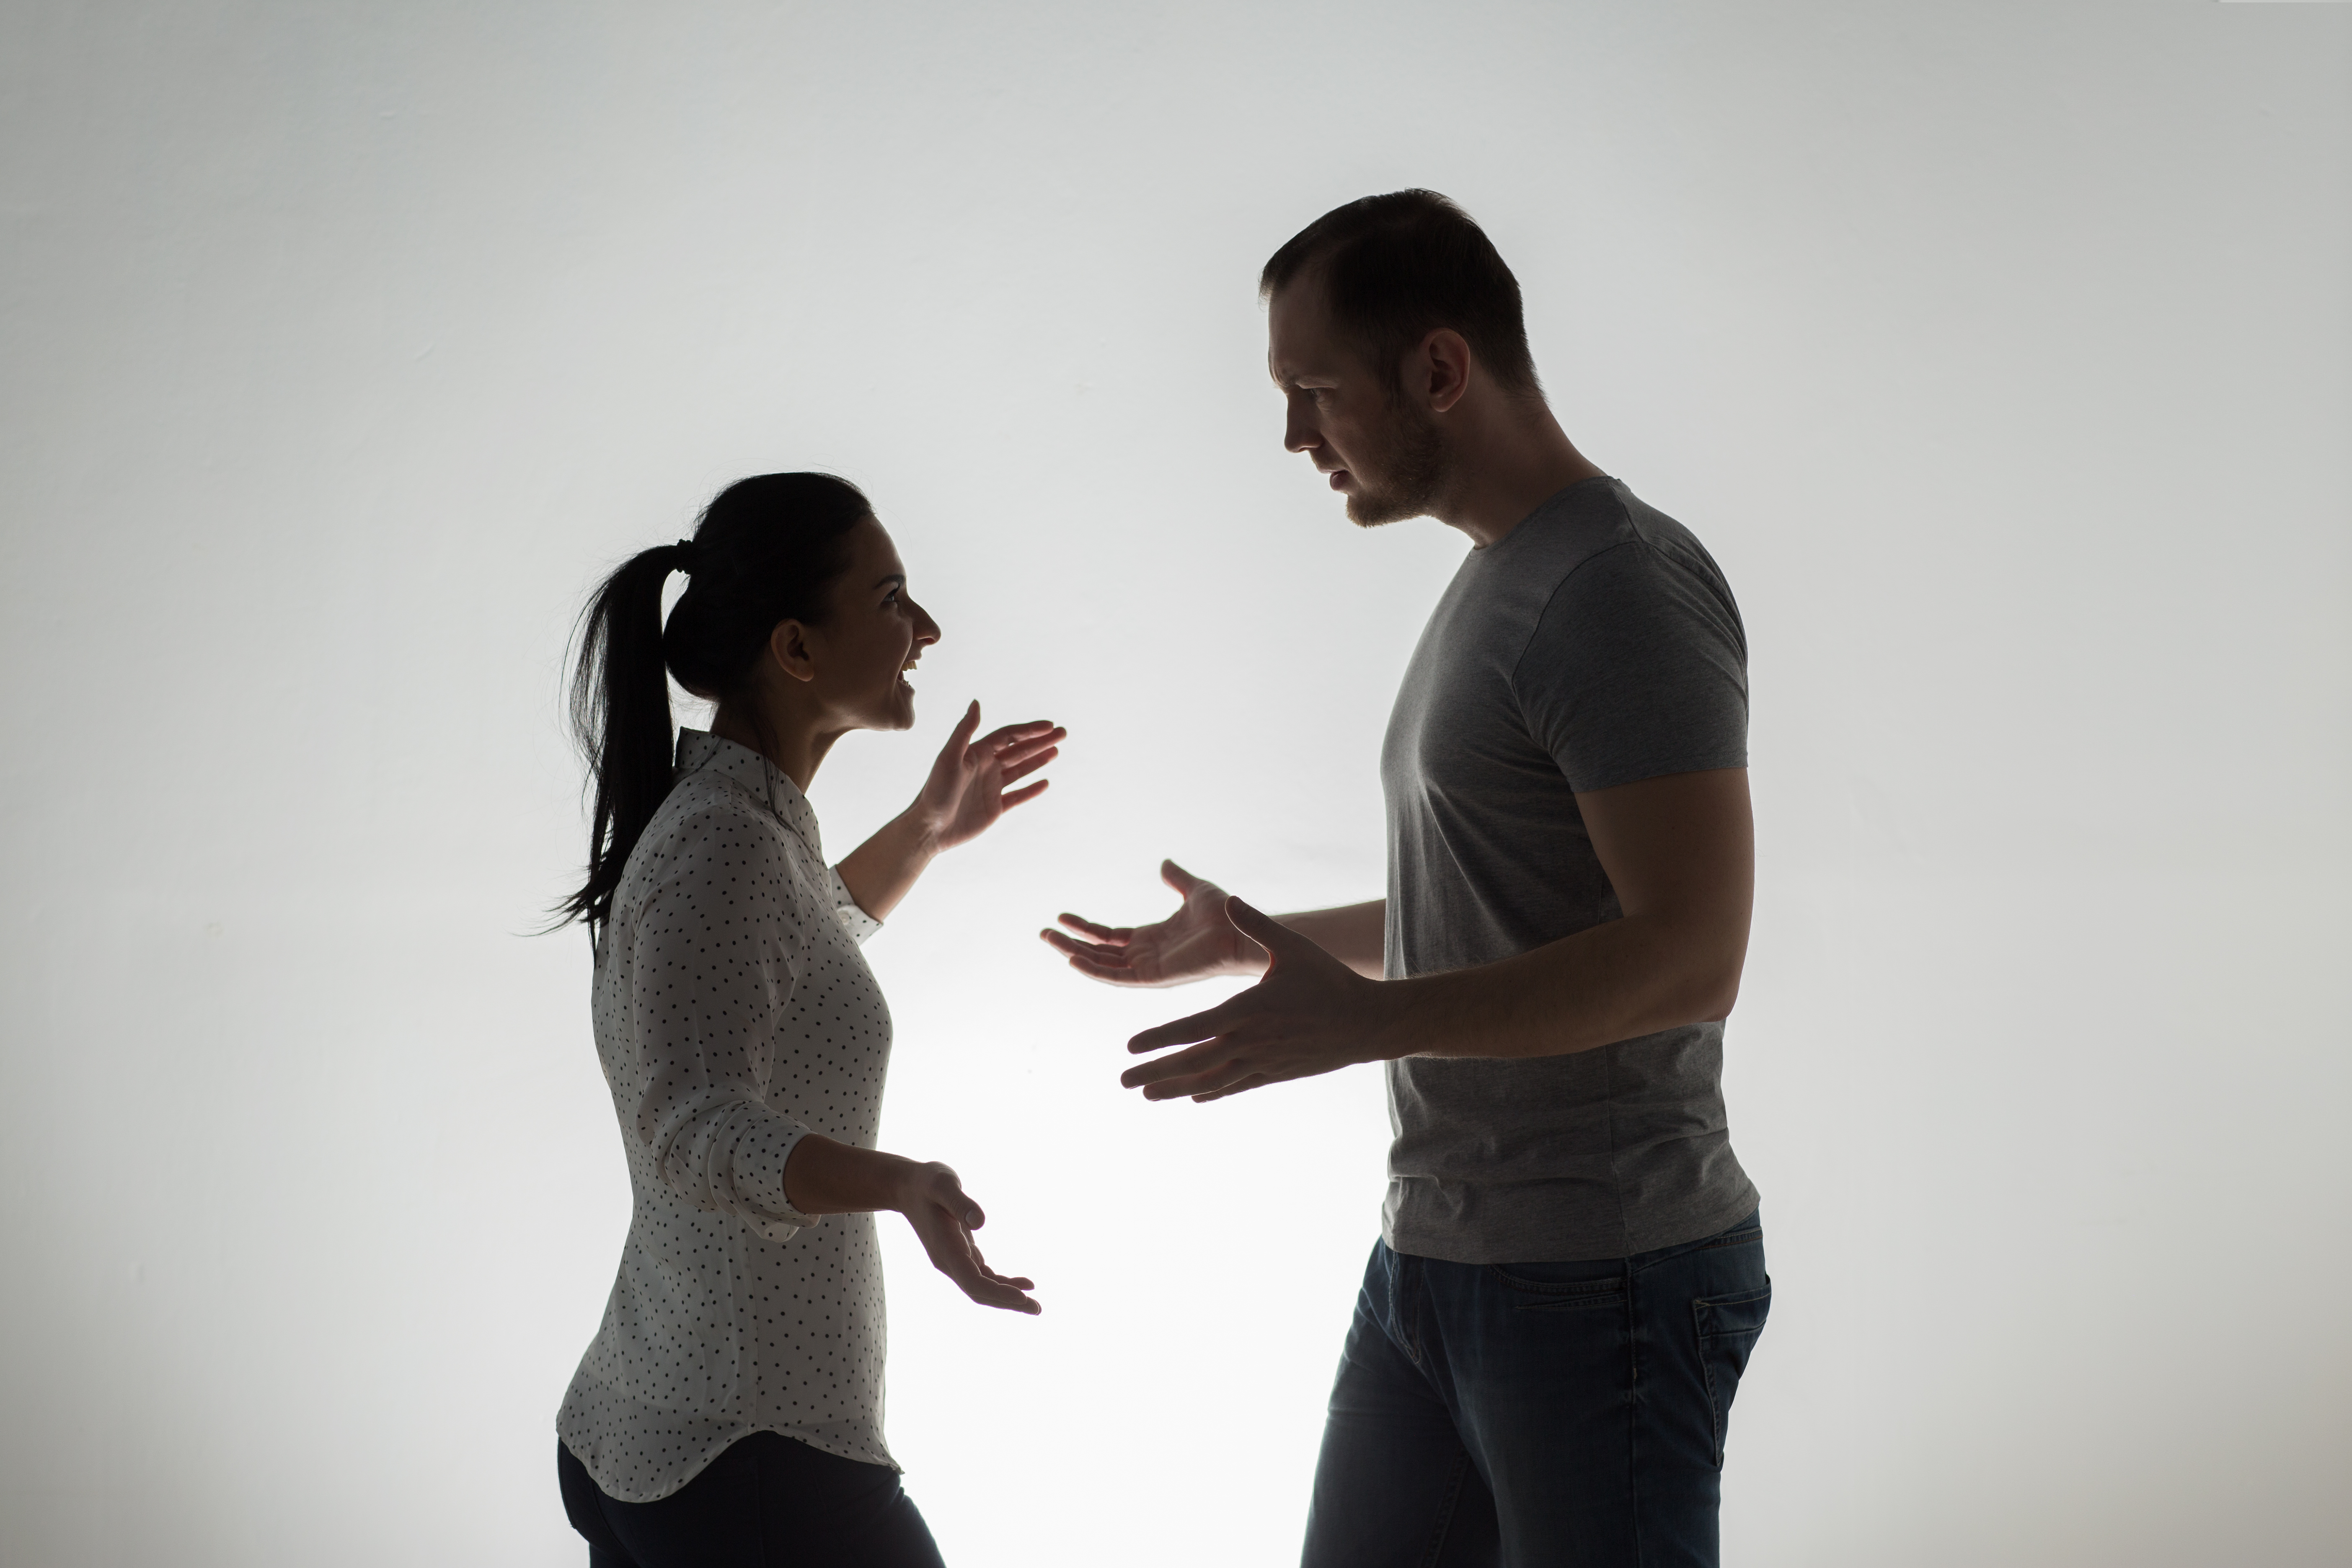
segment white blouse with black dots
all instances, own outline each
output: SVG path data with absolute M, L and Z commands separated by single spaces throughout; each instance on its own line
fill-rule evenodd
M 676 783 L 630 855 L 597 948 L 593 1009 L 595 1041 L 619 1121 L 634 1192 L 634 1217 L 601 1329 L 580 1364 L 559 1414 L 559 1436 L 606 1494 L 624 1502 L 650 1502 L 677 1490 L 737 1438 L 772 1430 L 837 1456 L 897 1468 L 881 1434 L 886 1316 L 873 1215 L 806 1216 L 786 1202 L 783 1176 L 789 1153 L 807 1131 L 873 1148 L 891 1041 L 890 1015 L 857 944 L 877 929 L 823 857 L 816 819 L 802 791 L 757 752 L 690 729 L 679 735 Z

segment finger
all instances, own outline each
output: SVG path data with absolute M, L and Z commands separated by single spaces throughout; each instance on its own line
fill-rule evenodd
M 990 1270 L 977 1249 L 967 1237 L 963 1238 L 962 1266 L 950 1274 L 973 1300 L 1004 1309 L 1034 1313 L 1038 1307 L 1023 1293 L 1034 1286 L 1025 1279 L 1017 1281 Z
M 983 750 L 1000 752 L 1012 748 L 1050 744 L 1066 737 L 1067 731 L 1047 721 L 1041 721 L 1022 724 L 1006 726 L 992 732 L 978 743 Z
M 1148 988 L 1149 984 L 1131 969 L 1091 963 L 1080 957 L 1074 956 L 1067 961 L 1070 967 L 1087 977 L 1100 983 L 1124 988 Z
M 971 1300 L 983 1305 L 1034 1315 L 1041 1310 L 1039 1305 L 1018 1288 L 998 1283 L 982 1276 L 975 1276 L 969 1280 L 960 1279 L 956 1281 Z
M 1192 1098 L 1198 1102 L 1205 1103 L 1265 1085 L 1274 1080 L 1264 1073 L 1255 1073 L 1229 1087 L 1211 1092 L 1195 1094 Z
M 1060 922 L 1100 942 L 1118 946 L 1125 946 L 1134 936 L 1134 928 L 1111 928 L 1093 922 L 1066 911 L 1056 917 Z
M 1021 789 L 1005 794 L 1001 798 L 1001 806 L 1006 810 L 1033 799 L 1046 790 L 1051 784 L 1051 780 L 1041 780 Z
M 1221 1087 L 1245 1075 L 1239 1068 L 1244 1050 L 1238 1042 L 1221 1036 L 1156 1060 L 1132 1067 L 1120 1075 L 1121 1087 L 1135 1089 L 1204 1076 L 1216 1077 L 1216 1082 L 1200 1084 L 1187 1093 Z
M 1002 770 L 1001 782 L 1008 784 L 1048 764 L 1057 757 L 1059 749 L 1048 747 L 1041 752 L 1033 754 L 1016 763 L 1004 765 Z
M 1189 1070 L 1128 1086 L 1141 1089 L 1144 1099 L 1154 1101 L 1190 1098 L 1223 1091 L 1260 1073 L 1244 1054 L 1221 1042 L 1218 1049 L 1196 1059 Z M 1172 1058 L 1150 1065 L 1155 1068 L 1165 1068 Z
M 986 1267 L 968 1232 L 956 1226 L 948 1214 L 934 1207 L 930 1216 L 914 1227 L 934 1266 L 975 1301 L 1009 1310 L 1034 1311 L 1035 1307 L 1009 1282 L 1001 1282 Z
M 1055 750 L 1067 738 L 1066 731 L 1055 729 L 1002 748 L 996 754 L 1000 765 L 1012 766 L 1041 752 Z
M 1160 872 L 1164 882 L 1181 896 L 1189 897 L 1193 890 L 1202 885 L 1202 880 L 1170 859 L 1164 859 Z
M 1133 1036 L 1128 1045 L 1131 1053 L 1141 1053 L 1171 1046 L 1208 1040 L 1217 1036 L 1233 1017 L 1226 1005 L 1170 1022 Z
M 1129 960 L 1123 950 L 1118 947 L 1078 941 L 1051 928 L 1045 928 L 1039 933 L 1042 939 L 1055 949 L 1067 954 L 1082 955 L 1097 962 L 1125 965 Z

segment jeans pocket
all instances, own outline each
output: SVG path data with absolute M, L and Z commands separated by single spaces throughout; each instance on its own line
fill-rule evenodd
M 1761 1289 L 1692 1302 L 1698 1351 L 1713 1417 L 1713 1464 L 1719 1469 L 1724 1460 L 1728 1415 L 1739 1381 L 1769 1312 L 1771 1289 L 1769 1277 Z
M 1626 1282 L 1622 1273 L 1603 1278 L 1548 1280 L 1532 1276 L 1542 1265 L 1490 1265 L 1493 1271 L 1511 1294 L 1515 1310 L 1572 1310 L 1622 1306 L 1625 1300 Z

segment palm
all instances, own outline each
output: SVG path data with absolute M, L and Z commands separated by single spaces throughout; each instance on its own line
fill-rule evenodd
M 1066 912 L 1057 918 L 1069 932 L 1049 930 L 1040 933 L 1083 973 L 1108 984 L 1150 987 L 1174 985 L 1222 973 L 1252 973 L 1264 965 L 1264 951 L 1235 930 L 1225 911 L 1227 895 L 1220 887 L 1194 877 L 1171 861 L 1163 863 L 1162 879 L 1183 898 L 1177 910 L 1164 921 L 1132 928 L 1110 928 Z
M 1046 780 L 1015 790 L 1007 787 L 1053 760 L 1066 731 L 1044 721 L 1007 726 L 974 742 L 980 710 L 975 701 L 940 753 L 919 797 L 918 806 L 941 848 L 954 847 L 986 831 L 1009 809 L 1045 791 Z

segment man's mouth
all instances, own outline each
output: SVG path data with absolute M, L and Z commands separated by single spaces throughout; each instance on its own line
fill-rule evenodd
M 1344 491 L 1347 488 L 1347 482 L 1350 477 L 1349 471 L 1343 468 L 1329 470 L 1328 479 L 1329 487 L 1335 490 Z

